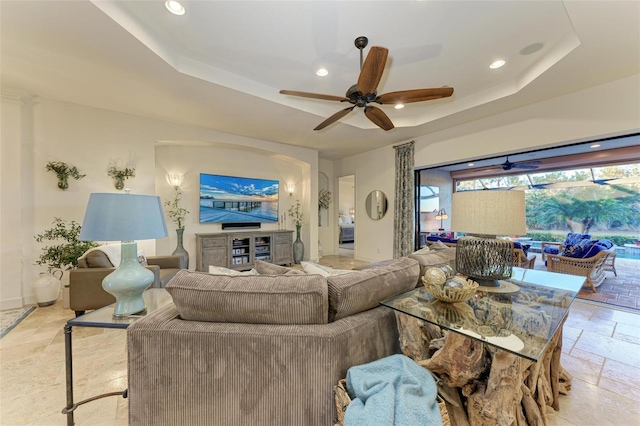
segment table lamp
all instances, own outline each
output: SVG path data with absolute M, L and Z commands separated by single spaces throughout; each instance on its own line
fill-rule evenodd
M 513 258 L 511 241 L 497 237 L 497 235 L 522 235 L 526 233 L 525 199 L 523 191 L 505 190 L 458 191 L 452 196 L 451 230 L 468 234 L 458 240 L 456 247 L 456 270 L 478 282 L 481 291 L 512 292 L 519 290 L 516 285 L 503 281 L 511 277 Z
M 130 193 L 92 193 L 90 197 L 81 229 L 80 240 L 101 241 L 121 241 L 121 261 L 116 270 L 104 278 L 102 285 L 103 289 L 115 297 L 114 318 L 121 318 L 144 311 L 146 308 L 142 294 L 154 282 L 154 274 L 139 263 L 136 240 L 163 238 L 168 236 L 161 200 L 158 196 L 128 194 Z
M 444 208 L 439 211 L 438 211 L 436 216 L 435 217 L 436 220 L 440 220 L 440 226 L 439 231 L 444 231 L 443 222 L 443 220 L 448 219 L 449 217 L 447 214 L 445 209 Z

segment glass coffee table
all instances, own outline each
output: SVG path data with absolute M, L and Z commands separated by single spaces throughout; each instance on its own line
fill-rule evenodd
M 65 342 L 66 391 L 67 401 L 66 407 L 62 410 L 62 414 L 66 414 L 68 426 L 74 425 L 74 410 L 79 406 L 88 402 L 105 397 L 112 396 L 120 396 L 127 397 L 127 390 L 99 395 L 74 403 L 73 398 L 73 370 L 72 347 L 72 331 L 73 327 L 85 327 L 104 328 L 125 329 L 134 322 L 172 302 L 172 298 L 166 290 L 162 288 L 152 288 L 145 291 L 143 295 L 146 307 L 145 311 L 139 314 L 117 319 L 113 318 L 114 304 L 98 309 L 86 314 L 68 321 L 64 326 Z
M 469 301 L 455 304 L 440 302 L 430 295 L 423 286 L 385 301 L 381 304 L 395 310 L 444 328 L 533 361 L 538 361 L 549 343 L 565 319 L 574 300 L 585 281 L 584 277 L 520 268 L 513 268 L 512 278 L 507 281 L 518 286 L 519 291 L 511 294 L 503 294 L 478 291 Z
M 422 286 L 381 303 L 395 310 L 402 352 L 437 376 L 439 394 L 444 397 L 452 424 L 546 424 L 547 406 L 559 411 L 558 395 L 570 389 L 571 376 L 560 365 L 562 342 L 562 328 L 572 304 L 585 281 L 584 277 L 514 267 L 512 277 L 507 281 L 517 287 L 517 292 L 505 294 L 478 290 L 466 303 L 445 303 L 437 300 Z

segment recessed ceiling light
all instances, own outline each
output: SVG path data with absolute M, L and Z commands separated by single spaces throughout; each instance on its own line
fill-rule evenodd
M 184 15 L 185 13 L 185 9 L 182 4 L 175 0 L 167 0 L 165 3 L 166 8 L 172 13 L 176 15 Z
M 323 77 L 328 75 L 328 70 L 324 68 L 320 68 L 316 70 L 316 75 Z
M 403 104 L 398 104 L 394 105 L 394 108 L 400 110 L 398 109 L 402 109 L 406 106 Z
M 506 62 L 503 60 L 497 60 L 490 64 L 489 68 L 492 69 L 496 69 L 501 67 L 505 65 Z
M 476 164 L 472 163 L 468 163 L 467 166 L 470 167 L 474 166 Z
M 589 147 L 591 148 L 597 148 L 601 146 L 600 144 L 594 144 Z

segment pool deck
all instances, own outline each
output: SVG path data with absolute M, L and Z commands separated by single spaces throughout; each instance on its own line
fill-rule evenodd
M 606 271 L 606 278 L 601 285 L 596 288 L 596 293 L 584 288 L 579 292 L 578 297 L 582 299 L 605 303 L 618 306 L 640 310 L 640 260 L 623 258 L 618 256 L 615 261 L 615 266 L 617 273 L 616 277 L 612 271 Z M 536 253 L 535 269 L 546 270 L 545 266 L 540 253 Z

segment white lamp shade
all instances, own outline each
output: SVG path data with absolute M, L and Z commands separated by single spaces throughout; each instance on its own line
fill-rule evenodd
M 90 197 L 80 233 L 80 240 L 97 241 L 129 241 L 162 238 L 168 236 L 161 200 L 158 196 L 116 193 L 92 193 Z
M 526 231 L 525 196 L 524 191 L 504 190 L 481 190 L 479 191 L 466 191 L 454 193 L 452 198 L 451 227 L 453 231 L 475 234 L 490 235 L 524 235 Z

